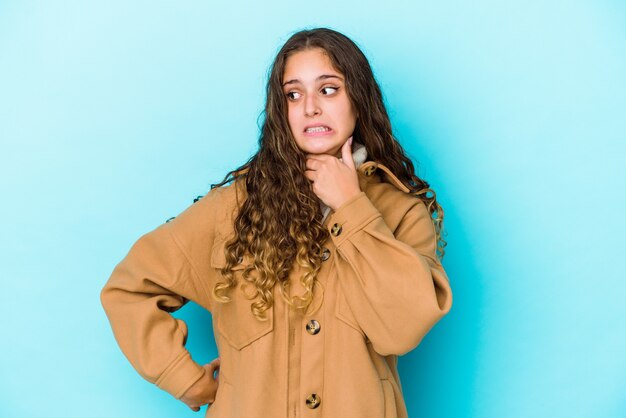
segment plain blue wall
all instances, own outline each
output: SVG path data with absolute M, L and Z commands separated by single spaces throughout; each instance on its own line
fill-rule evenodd
M 13 418 L 188 417 L 201 416 L 138 376 L 115 343 L 98 295 L 113 268 L 139 236 L 177 214 L 255 151 L 266 73 L 275 53 L 292 32 L 306 27 L 329 26 L 354 38 L 369 58 L 386 99 L 397 137 L 419 165 L 419 174 L 432 183 L 445 209 L 448 246 L 444 264 L 452 281 L 454 307 L 414 351 L 400 359 L 402 381 L 411 417 L 626 417 L 626 270 L 624 266 L 626 126 L 626 5 L 621 1 L 566 1 L 380 2 L 344 1 L 240 3 L 125 1 L 5 1 L 0 1 L 0 135 L 1 297 L 0 416 Z M 197 362 L 209 362 L 216 354 L 209 314 L 192 303 L 175 314 L 190 324 L 189 348 Z

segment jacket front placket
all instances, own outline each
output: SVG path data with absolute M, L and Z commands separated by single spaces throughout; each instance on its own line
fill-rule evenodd
M 314 299 L 304 314 L 287 305 L 288 315 L 288 418 L 310 418 L 321 417 L 324 404 L 323 394 L 324 384 L 324 374 L 325 330 L 331 315 L 328 302 L 335 299 L 330 295 L 324 296 L 325 289 L 332 289 L 332 284 L 328 281 L 332 276 L 332 271 L 336 252 L 332 239 L 328 239 L 322 246 L 322 266 L 319 272 L 314 289 Z M 300 281 L 303 271 L 300 266 L 295 265 L 290 275 L 290 296 L 297 295 L 303 295 L 305 290 Z M 365 190 L 373 172 L 371 168 L 366 168 L 374 163 L 369 163 L 358 169 L 360 190 Z M 323 225 L 330 231 L 329 220 L 333 210 L 323 219 Z
M 323 297 L 323 286 L 318 275 L 318 281 L 314 287 L 314 295 L 313 300 L 306 313 L 289 306 L 288 313 L 288 418 L 305 417 L 320 417 L 322 404 L 321 400 L 323 387 L 324 341 L 325 337 L 323 330 L 325 324 L 321 305 Z M 303 295 L 305 290 L 299 280 L 303 270 L 298 266 L 293 269 L 290 278 L 290 296 L 297 295 Z M 327 274 L 322 268 L 320 275 Z
M 301 338 L 301 334 L 297 332 L 302 321 L 302 315 L 295 311 L 293 307 L 287 306 L 288 314 L 288 395 L 288 418 L 297 418 L 300 398 L 301 398 L 299 393 L 300 383 Z M 292 282 L 290 296 L 294 295 L 293 288 L 298 279 L 292 275 L 290 279 Z

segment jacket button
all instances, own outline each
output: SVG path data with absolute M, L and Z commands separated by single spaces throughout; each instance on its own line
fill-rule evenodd
M 320 405 L 321 401 L 321 399 L 317 394 L 313 393 L 306 398 L 306 406 L 311 409 L 315 409 L 316 408 Z
M 330 256 L 330 250 L 328 248 L 324 248 L 323 252 L 322 253 L 322 261 L 327 261 Z
M 338 236 L 341 233 L 342 229 L 342 227 L 337 223 L 336 223 L 332 226 L 331 230 L 331 234 L 334 236 Z
M 364 172 L 366 176 L 371 176 L 374 172 L 376 169 L 377 168 L 373 165 L 372 165 L 368 167 L 367 167 Z
M 309 334 L 314 335 L 318 334 L 321 328 L 319 323 L 317 320 L 311 319 L 306 325 L 306 330 Z

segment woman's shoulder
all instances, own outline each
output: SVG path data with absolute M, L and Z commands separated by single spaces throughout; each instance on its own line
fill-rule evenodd
M 197 196 L 184 210 L 175 216 L 170 217 L 165 222 L 171 230 L 181 234 L 210 230 L 214 230 L 216 225 L 225 224 L 235 211 L 240 204 L 242 199 L 242 186 L 240 181 L 235 181 L 229 184 L 211 188 L 206 194 Z
M 368 161 L 362 165 L 359 169 L 363 179 L 362 186 L 365 186 L 365 191 L 372 201 L 378 202 L 382 204 L 393 206 L 398 210 L 419 204 L 423 201 L 412 193 L 408 187 L 388 168 L 380 162 Z

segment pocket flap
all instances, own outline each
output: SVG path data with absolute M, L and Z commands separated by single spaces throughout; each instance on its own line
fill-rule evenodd
M 263 321 L 257 319 L 252 313 L 250 309 L 250 301 L 236 300 L 239 297 L 235 297 L 230 302 L 226 304 L 217 321 L 217 328 L 220 333 L 235 349 L 240 350 L 254 342 L 269 333 L 273 330 L 273 307 L 266 311 L 267 320 Z M 240 292 L 238 288 L 236 292 Z
M 229 291 L 230 302 L 217 304 L 213 312 L 217 322 L 217 330 L 230 345 L 239 351 L 273 330 L 273 307 L 266 311 L 267 321 L 262 321 L 257 319 L 249 308 L 254 301 L 247 298 L 241 288 L 242 278 L 242 270 L 251 265 L 253 261 L 250 256 L 244 256 L 241 263 L 233 266 L 234 277 L 239 284 Z M 225 249 L 227 240 L 223 238 L 217 238 L 212 249 L 210 263 L 213 268 L 223 268 L 226 263 Z
M 346 300 L 342 290 L 338 286 L 337 297 L 335 309 L 335 316 L 340 320 L 357 331 L 361 334 L 363 338 L 367 339 L 367 338 L 364 332 L 358 324 Z

